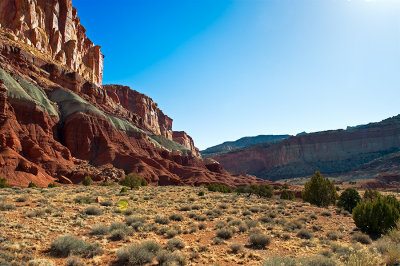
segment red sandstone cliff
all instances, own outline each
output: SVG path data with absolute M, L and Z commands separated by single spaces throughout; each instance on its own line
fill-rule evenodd
M 103 57 L 99 46 L 95 46 L 87 37 L 85 28 L 80 24 L 80 20 L 77 16 L 77 10 L 73 8 L 71 0 L 2 0 L 0 3 L 0 25 L 5 29 L 10 37 L 16 41 L 26 44 L 35 48 L 44 55 L 53 59 L 60 64 L 68 66 L 72 70 L 78 72 L 81 76 L 99 86 L 101 85 L 103 73 Z
M 196 156 L 201 157 L 201 155 L 199 149 L 196 147 L 195 147 L 193 139 L 185 132 L 183 131 L 173 131 L 173 132 L 172 136 L 174 141 L 179 143 L 187 148 L 193 152 Z
M 129 173 L 136 173 L 153 184 L 190 184 L 221 183 L 232 186 L 261 181 L 251 176 L 243 175 L 232 175 L 213 160 L 202 160 L 191 138 L 185 133 L 172 133 L 172 119 L 165 115 L 150 98 L 126 87 L 117 85 L 101 86 L 102 68 L 102 56 L 98 47 L 94 46 L 86 37 L 70 1 L 64 0 L 37 1 L 5 0 L 0 3 L 0 81 L 4 83 L 0 88 L 0 176 L 5 177 L 10 184 L 25 186 L 31 181 L 44 186 L 51 182 L 58 181 L 64 183 L 80 183 L 86 175 L 90 175 L 97 181 L 110 179 L 117 180 Z M 68 67 L 63 66 L 64 61 Z
M 314 171 L 319 170 L 325 174 L 336 175 L 360 174 L 373 176 L 381 172 L 400 170 L 399 164 L 394 161 L 392 154 L 400 150 L 400 115 L 380 122 L 345 130 L 327 131 L 292 137 L 276 144 L 267 143 L 253 146 L 240 150 L 212 157 L 220 162 L 222 166 L 232 172 L 253 174 L 266 179 L 275 179 L 301 177 L 312 175 Z

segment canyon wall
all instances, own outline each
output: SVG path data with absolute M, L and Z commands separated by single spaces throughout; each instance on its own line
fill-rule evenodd
M 344 175 L 356 171 L 360 171 L 364 169 L 373 162 L 385 157 L 400 150 L 400 116 L 396 116 L 378 123 L 374 123 L 345 130 L 328 131 L 315 133 L 292 137 L 276 144 L 266 143 L 249 147 L 244 149 L 212 157 L 221 163 L 222 166 L 228 170 L 239 173 L 246 173 L 253 174 L 259 177 L 273 180 L 277 179 L 301 177 L 312 175 L 314 171 L 318 170 L 325 174 L 332 175 Z M 370 175 L 373 176 L 380 172 L 373 171 L 380 168 L 376 165 L 374 169 L 370 169 Z
M 73 8 L 71 0 L 2 0 L 0 3 L 0 23 L 2 27 L 13 40 L 35 48 L 39 52 L 37 56 L 42 56 L 49 57 L 62 66 L 66 66 L 71 70 L 77 72 L 84 78 L 99 86 L 102 84 L 103 72 L 103 57 L 99 46 L 95 46 L 86 35 L 86 29 L 80 24 L 80 20 L 77 16 L 77 10 Z
M 167 185 L 198 185 L 212 183 L 220 183 L 231 186 L 244 185 L 263 181 L 248 175 L 234 175 L 226 171 L 215 160 L 203 160 L 194 144 L 192 138 L 183 132 L 172 132 L 172 119 L 165 115 L 151 98 L 127 87 L 118 85 L 101 86 L 102 58 L 99 47 L 94 46 L 86 37 L 70 1 L 18 0 L 2 0 L 0 6 L 0 177 L 5 177 L 9 184 L 19 186 L 27 186 L 31 181 L 43 187 L 52 182 L 69 184 L 82 182 L 85 176 L 90 175 L 94 181 L 119 180 L 127 174 L 134 173 L 147 180 L 150 184 Z

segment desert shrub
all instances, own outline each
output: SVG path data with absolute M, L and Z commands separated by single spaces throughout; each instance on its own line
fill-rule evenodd
M 112 223 L 109 228 L 110 235 L 110 239 L 114 241 L 118 241 L 124 239 L 133 232 L 131 230 L 126 224 L 120 223 Z
M 95 206 L 90 206 L 88 207 L 84 210 L 85 215 L 86 214 L 89 215 L 94 215 L 96 216 L 102 214 L 102 210 L 99 208 Z
M 101 224 L 97 224 L 99 225 L 93 225 L 95 226 L 91 227 L 91 233 L 89 234 L 94 235 L 106 235 L 109 233 L 109 229 L 108 226 Z
M 93 180 L 92 180 L 91 176 L 86 176 L 82 182 L 83 185 L 85 186 L 89 186 L 93 184 Z
M 150 240 L 142 243 L 143 244 L 135 244 L 122 248 L 117 251 L 117 256 L 119 264 L 128 265 L 144 265 L 152 262 L 153 260 L 158 254 L 161 248 L 155 241 Z
M 34 182 L 30 182 L 28 185 L 28 188 L 37 188 L 38 187 Z
M 198 226 L 199 230 L 203 230 L 207 228 L 207 227 L 206 223 L 199 223 Z
M 285 189 L 281 192 L 280 199 L 287 200 L 294 200 L 295 198 L 294 194 L 291 192 L 287 192 L 287 190 Z
M 328 231 L 326 235 L 329 240 L 331 240 L 335 241 L 339 239 L 339 233 L 336 231 Z
M 51 243 L 51 251 L 54 255 L 63 257 L 67 257 L 69 255 L 78 255 L 86 257 L 91 257 L 102 254 L 102 251 L 98 243 L 89 243 L 70 235 L 58 237 L 55 241 Z
M 354 209 L 361 200 L 361 197 L 356 189 L 352 188 L 347 188 L 346 190 L 342 192 L 337 203 L 338 207 L 342 208 L 350 212 Z
M 198 194 L 198 196 L 202 196 L 201 197 L 205 195 L 205 192 L 204 191 L 200 191 Z
M 256 220 L 247 219 L 244 221 L 246 225 L 249 229 L 254 228 L 258 226 L 258 221 Z
M 175 221 L 181 221 L 183 220 L 183 216 L 180 214 L 171 214 L 169 218 L 170 220 Z
M 0 188 L 8 188 L 11 187 L 7 184 L 7 180 L 4 178 L 0 178 Z
M 49 185 L 48 183 L 48 188 L 54 188 L 58 186 L 57 183 L 50 183 Z
M 321 216 L 330 217 L 332 216 L 331 212 L 327 211 L 323 211 L 321 214 Z
M 166 245 L 166 249 L 173 251 L 179 249 L 179 250 L 184 248 L 185 247 L 185 243 L 181 240 L 177 238 L 175 238 L 168 240 L 168 241 Z
M 128 191 L 127 187 L 122 187 L 120 191 L 120 194 L 127 193 Z
M 15 208 L 17 207 L 13 204 L 2 202 L 0 202 L 0 211 L 9 211 L 17 209 Z
M 180 211 L 190 211 L 191 209 L 191 207 L 189 206 L 182 206 L 180 209 Z
M 249 241 L 252 247 L 258 249 L 263 249 L 268 245 L 270 244 L 270 238 L 266 235 L 263 233 L 259 231 L 254 231 L 250 233 L 249 237 Z
M 371 238 L 367 235 L 359 232 L 355 232 L 352 236 L 352 241 L 361 243 L 362 244 L 371 244 L 372 242 Z
M 312 204 L 316 205 L 320 207 L 326 207 L 331 204 L 335 204 L 337 197 L 337 193 L 334 185 L 328 178 L 324 178 L 318 170 L 305 185 L 303 193 L 303 200 Z
M 378 198 L 382 196 L 377 190 L 368 189 L 364 192 L 363 196 L 363 200 L 367 202 L 371 202 Z
M 171 265 L 182 266 L 187 264 L 187 260 L 185 255 L 181 252 L 179 251 L 175 251 L 171 253 L 170 253 L 166 251 L 162 251 L 157 257 L 158 265 L 163 266 L 169 266 Z
M 87 196 L 78 196 L 74 198 L 74 202 L 78 204 L 87 204 L 94 203 L 95 201 L 95 199 L 91 197 Z
M 229 187 L 221 184 L 215 183 L 214 184 L 210 184 L 205 187 L 210 191 L 215 192 L 227 193 L 231 193 L 232 191 L 233 190 Z
M 229 244 L 229 248 L 231 252 L 231 253 L 235 254 L 240 253 L 243 249 L 243 245 L 239 243 L 234 243 L 230 245 Z
M 384 197 L 379 197 L 372 201 L 361 202 L 354 208 L 353 213 L 353 219 L 357 227 L 361 229 L 364 232 L 371 234 L 382 234 L 388 232 L 391 228 L 396 228 L 396 224 L 400 218 L 400 203 L 395 197 L 391 196 Z
M 216 235 L 218 237 L 226 240 L 232 238 L 233 234 L 233 232 L 231 228 L 227 228 L 225 229 L 221 229 L 217 230 Z
M 100 183 L 99 186 L 107 187 L 109 186 L 113 186 L 116 184 L 114 182 L 108 181 L 104 181 Z
M 35 209 L 31 211 L 29 211 L 26 213 L 26 217 L 30 218 L 35 217 L 40 217 L 44 215 L 45 214 L 45 210 L 43 209 Z
M 163 224 L 164 225 L 169 223 L 170 221 L 167 217 L 161 216 L 156 216 L 154 219 L 155 222 L 159 224 Z
M 137 177 L 136 174 L 129 174 L 123 179 L 119 182 L 120 185 L 128 187 L 132 190 L 135 188 L 139 188 L 141 186 L 147 186 L 148 184 L 148 183 L 145 179 Z
M 144 226 L 145 218 L 137 216 L 128 216 L 125 220 L 126 224 L 130 226 L 136 231 L 137 231 Z
M 170 227 L 172 228 L 168 228 L 165 233 L 165 237 L 168 238 L 172 238 L 179 234 L 178 230 L 176 228 Z
M 85 266 L 85 265 L 79 258 L 74 256 L 70 256 L 69 258 L 68 256 L 67 262 L 66 260 L 65 266 Z
M 302 239 L 311 239 L 313 236 L 311 232 L 309 230 L 305 229 L 302 229 L 298 231 L 297 236 L 298 237 Z
M 260 198 L 271 198 L 273 195 L 273 189 L 267 184 L 259 184 L 261 185 L 256 184 L 252 184 L 242 188 L 236 190 L 236 191 L 238 194 L 243 193 L 248 193 L 248 196 L 255 195 L 259 197 Z
M 26 195 L 22 195 L 16 199 L 16 202 L 26 202 L 28 200 L 28 196 Z
M 277 256 L 272 258 L 266 259 L 268 260 L 264 262 L 264 266 L 296 266 L 300 265 L 315 266 L 335 266 L 339 264 L 335 261 L 331 259 L 321 256 L 317 256 L 305 258 L 295 258 L 287 257 Z
M 111 201 L 103 201 L 99 204 L 102 206 L 109 207 L 113 205 L 113 202 Z

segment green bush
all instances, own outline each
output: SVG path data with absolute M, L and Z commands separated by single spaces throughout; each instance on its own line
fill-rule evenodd
M 50 183 L 49 185 L 48 183 L 48 188 L 53 188 L 57 187 L 57 184 L 55 183 Z
M 287 190 L 285 189 L 281 192 L 280 199 L 287 200 L 294 200 L 295 198 L 294 194 L 291 192 L 287 192 Z
M 252 247 L 256 249 L 264 249 L 267 245 L 271 244 L 269 243 L 271 242 L 269 237 L 263 233 L 259 231 L 254 231 L 250 233 L 249 237 L 249 241 Z
M 30 182 L 28 185 L 28 188 L 37 188 L 37 186 L 34 182 Z
M 127 193 L 128 192 L 127 187 L 122 187 L 120 191 L 120 193 Z
M 324 178 L 318 170 L 305 185 L 303 193 L 303 200 L 312 204 L 316 205 L 320 207 L 326 207 L 331 204 L 335 204 L 337 197 L 337 193 L 334 185 L 328 178 Z
M 350 214 L 353 210 L 361 200 L 361 196 L 359 194 L 356 189 L 352 188 L 347 188 L 346 190 L 342 192 L 339 198 L 338 203 L 338 207 L 342 208 L 350 212 Z
M 86 176 L 83 181 L 82 184 L 85 186 L 89 186 L 93 184 L 93 180 L 92 180 L 91 176 Z
M 273 189 L 267 184 L 251 184 L 251 185 L 244 187 L 237 187 L 235 191 L 235 192 L 239 194 L 248 193 L 248 196 L 251 196 L 252 194 L 256 195 L 260 198 L 264 197 L 265 198 L 271 198 L 273 195 Z
M 4 178 L 0 178 L 0 188 L 8 188 L 11 187 L 7 184 L 7 180 Z
M 353 210 L 353 219 L 357 227 L 361 229 L 364 232 L 371 234 L 383 234 L 387 232 L 392 228 L 396 228 L 396 224 L 400 218 L 400 204 L 398 200 L 393 196 L 389 196 L 383 197 L 381 196 L 372 201 L 360 202 Z
M 136 174 L 128 174 L 124 179 L 120 180 L 119 184 L 123 186 L 128 187 L 132 190 L 135 188 L 136 189 L 140 187 L 141 186 L 147 186 L 148 184 L 148 183 L 145 179 L 137 177 Z
M 364 194 L 363 196 L 363 200 L 366 201 L 372 202 L 373 201 L 378 198 L 382 196 L 377 190 L 367 189 Z
M 205 187 L 210 191 L 215 192 L 227 193 L 231 193 L 232 191 L 233 190 L 229 187 L 221 184 L 215 183 L 214 184 L 210 184 Z
M 198 194 L 198 196 L 202 196 L 201 197 L 205 195 L 205 192 L 204 191 L 200 191 Z

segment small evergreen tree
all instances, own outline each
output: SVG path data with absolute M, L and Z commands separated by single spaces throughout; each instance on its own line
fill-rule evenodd
M 288 190 L 284 189 L 281 194 L 280 197 L 280 199 L 287 200 L 293 200 L 295 197 L 293 193 L 292 192 L 288 192 L 286 191 Z
M 28 188 L 37 188 L 37 186 L 34 182 L 30 182 L 28 185 Z
M 326 207 L 331 204 L 335 204 L 338 196 L 334 185 L 328 178 L 324 178 L 318 170 L 305 185 L 303 193 L 303 197 L 304 201 L 309 202 L 320 207 Z
M 400 218 L 400 204 L 398 200 L 393 196 L 389 196 L 385 197 L 381 196 L 372 201 L 360 202 L 353 210 L 353 219 L 357 227 L 363 231 L 370 234 L 383 234 L 396 227 L 396 225 Z
M 132 190 L 135 188 L 139 188 L 141 186 L 147 186 L 148 184 L 148 183 L 145 179 L 137 177 L 135 173 L 134 175 L 133 173 L 128 175 L 118 183 L 120 184 L 120 185 L 128 187 Z
M 381 195 L 377 190 L 367 189 L 364 194 L 363 196 L 363 200 L 367 202 L 371 202 L 380 197 L 381 197 Z
M 85 186 L 89 186 L 93 184 L 93 180 L 92 180 L 91 176 L 86 176 L 83 181 L 82 184 Z
M 0 178 L 0 188 L 8 188 L 11 187 L 7 184 L 7 180 L 4 178 Z
M 350 212 L 350 214 L 353 210 L 361 200 L 361 197 L 356 189 L 352 188 L 347 188 L 346 190 L 342 192 L 339 198 L 338 203 L 338 207 L 342 208 Z

